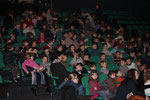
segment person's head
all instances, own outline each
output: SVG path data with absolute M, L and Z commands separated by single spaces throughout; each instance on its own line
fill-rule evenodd
M 93 33 L 92 37 L 95 38 L 97 37 L 97 33 Z
M 30 29 L 34 29 L 34 25 L 32 23 L 29 27 Z
M 97 38 L 93 38 L 93 42 L 96 43 L 100 42 L 99 41 L 99 39 Z
M 85 49 L 85 45 L 83 44 L 84 45 L 80 45 L 80 48 L 83 52 Z
M 91 71 L 96 70 L 96 63 L 92 62 L 91 62 L 89 66 L 89 67 Z
M 96 9 L 99 9 L 100 5 L 98 2 L 96 5 Z
M 108 49 L 108 47 L 106 43 L 103 44 L 103 49 Z
M 16 36 L 13 32 L 11 35 L 10 33 L 10 39 L 13 40 L 17 37 Z
M 67 61 L 67 54 L 64 54 L 63 52 L 63 57 L 62 61 Z
M 79 80 L 77 74 L 73 73 L 71 75 L 70 73 L 68 79 L 77 84 Z
M 88 54 L 84 54 L 83 59 L 85 61 L 90 61 L 90 55 Z
M 138 79 L 138 73 L 136 69 L 131 69 L 129 70 L 128 70 L 126 78 L 136 80 Z
M 41 32 L 40 35 L 41 38 L 45 37 L 44 32 Z
M 131 57 L 135 57 L 136 56 L 134 51 L 131 51 L 130 54 Z
M 75 52 L 76 49 L 74 44 L 73 44 L 69 46 L 69 48 L 71 52 Z
M 82 17 L 83 16 L 86 16 L 86 13 L 85 12 L 81 12 Z
M 95 70 L 94 70 L 90 73 L 89 80 L 93 80 L 98 82 L 99 80 L 99 76 L 97 71 Z
M 100 61 L 100 67 L 103 68 L 107 68 L 107 62 L 103 60 L 104 61 Z
M 50 14 L 51 12 L 50 8 L 49 10 L 48 8 L 47 13 Z
M 34 60 L 34 55 L 31 53 L 27 53 L 25 57 L 26 57 L 26 59 L 30 60 Z
M 123 75 L 121 70 L 115 70 L 115 73 L 117 77 L 122 77 Z
M 42 58 L 42 62 L 43 64 L 47 63 L 48 59 L 46 56 L 43 56 Z
M 53 46 L 54 43 L 53 40 L 49 40 L 48 43 L 48 45 Z
M 16 23 L 15 27 L 16 29 L 20 29 L 21 27 L 20 23 Z
M 73 54 L 74 59 L 75 58 L 78 58 L 80 56 L 79 53 L 80 52 L 75 51 Z
M 108 76 L 110 78 L 116 79 L 115 78 L 115 72 L 113 71 L 109 71 Z
M 14 47 L 12 43 L 8 43 L 7 45 L 6 43 L 6 50 L 11 51 L 15 50 L 14 49 Z
M 44 46 L 43 49 L 44 53 L 48 53 L 49 51 L 49 47 L 48 46 Z
M 118 50 L 118 45 L 116 44 L 114 44 L 114 49 Z
M 122 58 L 120 62 L 121 66 L 122 67 L 126 67 L 126 61 L 123 57 L 123 60 Z
M 68 34 L 68 35 L 71 39 L 73 36 L 73 32 L 69 31 Z
M 61 52 L 57 52 L 56 57 L 56 59 L 60 60 L 61 62 L 63 58 L 63 54 Z
M 130 65 L 131 64 L 131 60 L 128 56 L 126 59 L 126 64 Z
M 66 45 L 65 39 L 62 39 L 61 41 L 61 45 Z
M 124 42 L 123 41 L 122 39 L 118 39 L 118 43 L 120 44 Z
M 141 59 L 136 59 L 136 61 L 135 62 L 138 67 L 141 66 L 142 62 Z
M 100 60 L 106 60 L 106 54 L 105 53 L 101 53 L 100 56 Z
M 70 30 L 74 31 L 75 29 L 76 28 L 72 25 L 71 27 L 70 25 Z
M 120 53 L 121 55 L 120 51 L 116 51 L 115 56 L 115 57 L 120 58 Z
M 144 71 L 145 70 L 147 66 L 144 64 L 143 64 L 140 66 L 139 67 L 140 72 Z
M 33 40 L 31 43 L 31 47 L 36 47 L 37 43 L 36 44 L 36 40 Z
M 56 46 L 57 50 L 61 52 L 63 50 L 63 46 L 59 44 L 59 45 Z
M 92 49 L 95 49 L 96 51 L 97 47 L 97 43 L 93 43 L 92 45 Z
M 81 38 L 85 38 L 85 33 L 81 32 L 80 37 Z
M 83 64 L 82 63 L 78 63 L 74 66 L 75 70 L 80 71 L 83 69 Z

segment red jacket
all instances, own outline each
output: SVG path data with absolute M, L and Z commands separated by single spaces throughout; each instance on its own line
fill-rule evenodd
M 102 89 L 102 84 L 98 81 L 99 82 L 92 80 L 89 81 L 89 86 L 93 87 L 89 89 L 91 95 L 96 92 Z M 97 88 L 96 90 L 94 89 Z

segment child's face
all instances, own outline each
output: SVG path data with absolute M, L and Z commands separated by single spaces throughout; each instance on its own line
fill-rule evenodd
M 139 66 L 141 66 L 141 62 L 140 61 L 136 61 L 136 65 Z
M 123 68 L 126 64 L 127 63 L 123 60 L 121 60 L 121 65 Z
M 58 48 L 58 51 L 62 51 L 63 49 L 62 45 L 61 47 L 60 45 Z
M 97 73 L 93 73 L 93 75 L 91 76 L 93 80 L 96 80 L 98 77 Z
M 84 48 L 83 44 L 80 48 L 81 50 L 85 50 L 85 46 Z
M 80 65 L 77 65 L 76 68 L 77 71 L 79 71 L 83 69 L 84 68 Z
M 115 73 L 111 74 L 113 75 L 110 75 L 111 78 L 115 79 Z
M 105 62 L 103 63 L 101 63 L 101 67 L 103 68 L 107 68 L 107 63 Z
M 86 61 L 90 60 L 89 59 L 89 56 L 87 55 L 86 55 L 82 58 Z
M 49 45 L 52 46 L 53 46 L 53 42 L 50 42 Z
M 97 49 L 97 45 L 95 44 L 93 44 L 92 47 L 92 49 Z
M 79 80 L 77 76 L 73 79 L 72 80 L 73 82 L 77 84 Z
M 107 45 L 105 44 L 103 47 L 103 49 L 108 49 Z
M 129 66 L 131 64 L 131 60 L 129 59 L 128 58 L 126 62 Z
M 116 54 L 117 59 L 118 58 L 120 58 L 120 53 L 118 51 Z
M 67 60 L 67 56 L 63 55 L 63 61 L 66 61 Z
M 133 52 L 134 53 L 130 53 L 131 58 L 132 57 L 135 57 L 135 53 Z
M 105 60 L 106 59 L 106 55 L 102 54 L 104 55 L 101 55 L 100 59 L 101 57 L 101 60 Z
M 90 66 L 90 70 L 96 70 L 96 66 L 94 64 L 91 68 Z
M 43 63 L 47 63 L 47 57 L 43 57 L 42 61 Z
M 116 73 L 117 77 L 122 77 L 122 72 L 119 70 L 117 74 Z
M 34 56 L 31 56 L 31 60 L 34 60 Z

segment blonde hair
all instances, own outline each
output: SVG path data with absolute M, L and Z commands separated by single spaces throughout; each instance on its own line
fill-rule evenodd
M 77 74 L 73 73 L 69 74 L 69 75 L 68 79 L 71 80 L 76 78 L 77 76 Z

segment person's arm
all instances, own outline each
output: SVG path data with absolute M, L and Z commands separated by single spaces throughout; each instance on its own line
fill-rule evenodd
M 32 66 L 34 67 L 32 68 L 37 68 L 39 71 L 40 67 L 34 60 L 32 64 L 34 64 Z
M 89 86 L 92 87 L 88 90 L 90 90 L 90 94 L 93 94 L 97 87 L 94 82 L 95 81 L 90 80 L 92 81 L 89 81 Z

